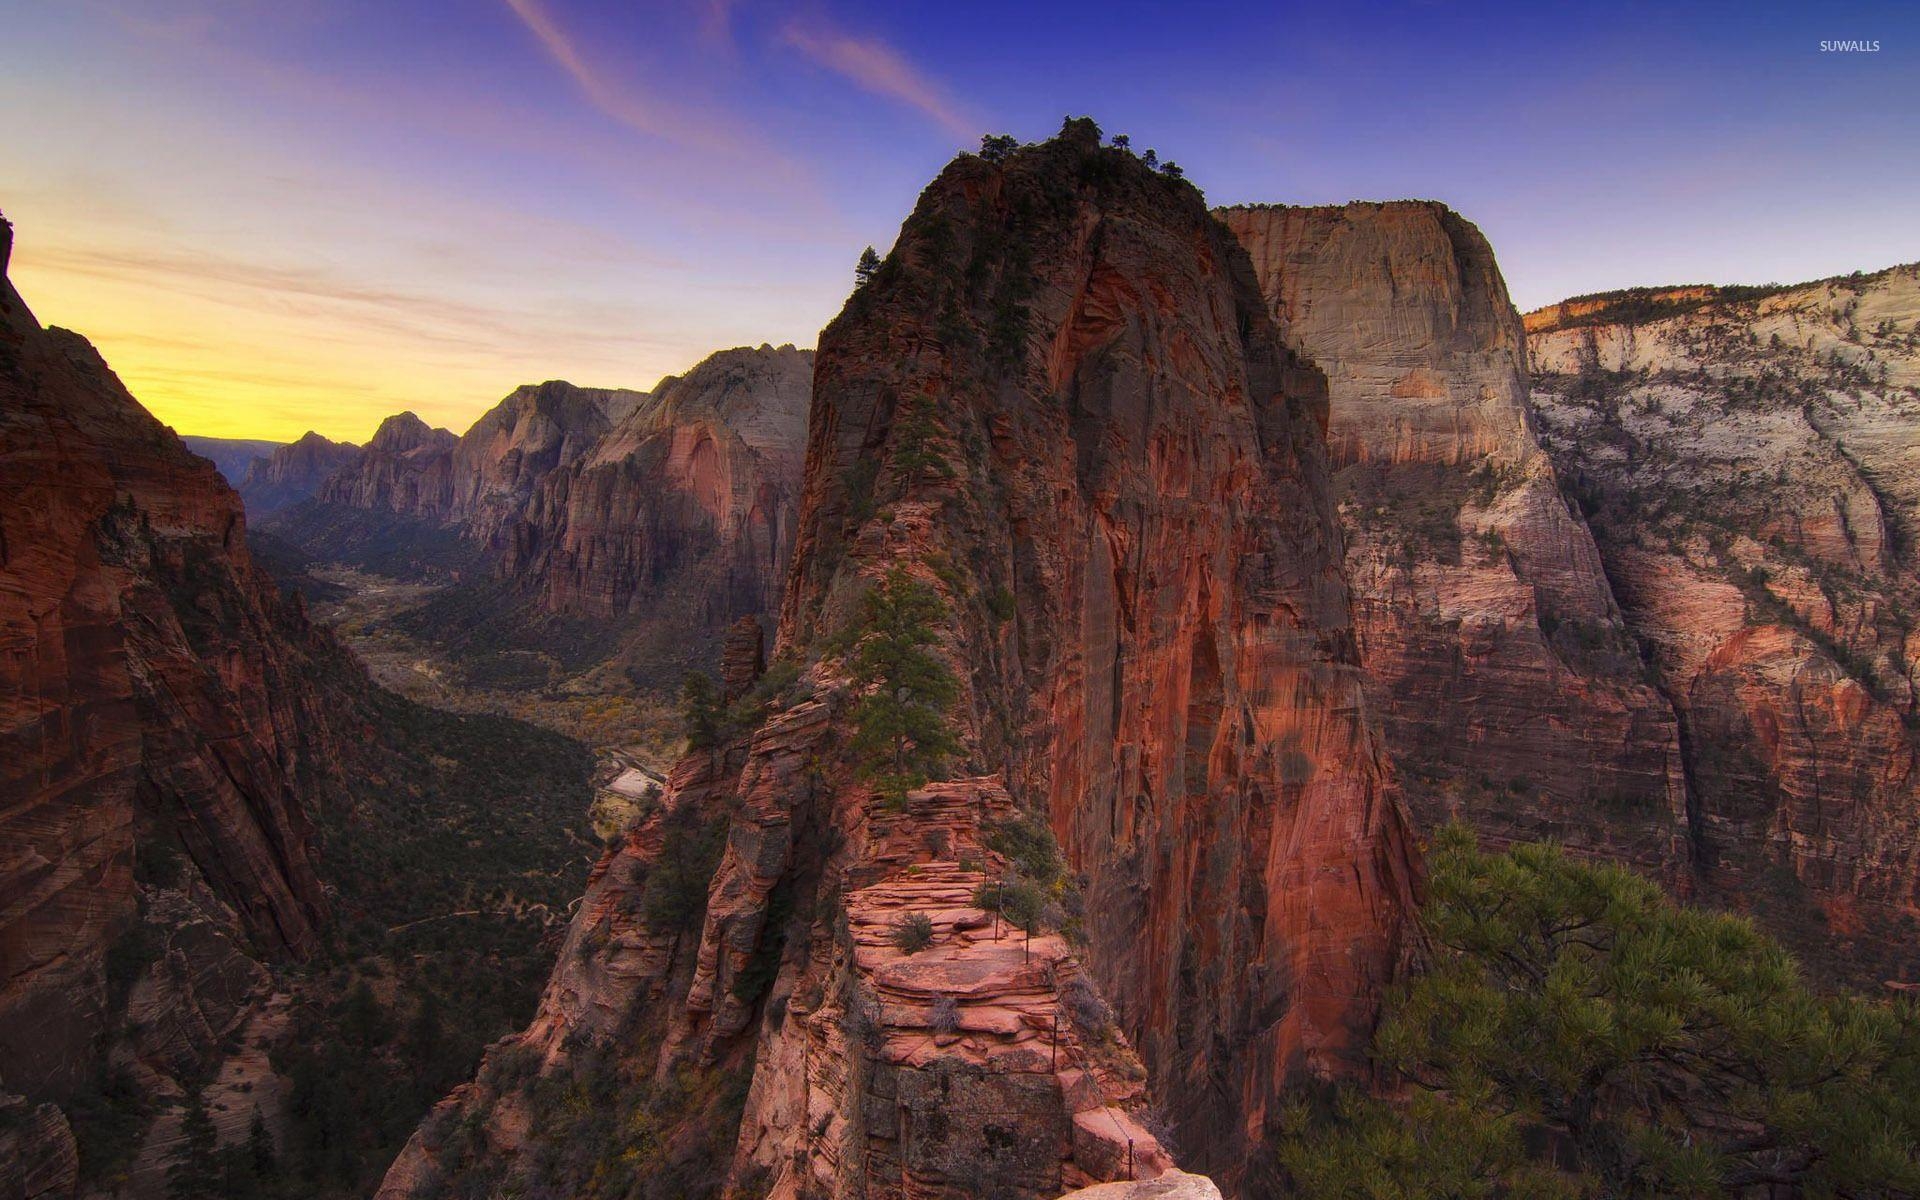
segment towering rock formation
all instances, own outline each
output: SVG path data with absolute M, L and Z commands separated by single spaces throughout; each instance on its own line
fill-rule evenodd
M 142 1071 L 185 1074 L 233 1028 L 264 972 L 242 953 L 250 946 L 297 957 L 317 949 L 329 908 L 310 861 L 303 791 L 329 758 L 322 703 L 309 681 L 310 659 L 338 653 L 250 562 L 239 500 L 216 471 L 137 405 L 83 338 L 39 326 L 8 284 L 0 287 L 0 654 L 0 1067 L 6 1089 L 58 1100 L 92 1077 L 102 1047 L 129 1011 L 130 1054 Z
M 352 469 L 337 472 L 318 490 L 317 499 L 325 503 L 435 520 L 451 515 L 455 489 L 451 455 L 459 440 L 447 429 L 431 427 L 410 411 L 385 419 Z
M 690 645 L 708 651 L 719 632 L 740 615 L 769 616 L 777 606 L 793 543 L 813 362 L 813 352 L 764 346 L 719 352 L 680 377 L 669 377 L 584 455 L 547 475 L 504 543 L 495 574 L 549 614 L 639 626 L 641 635 L 626 657 L 677 681 Z
M 1685 792 L 1674 720 L 1667 702 L 1646 680 L 1585 522 L 1569 509 L 1528 415 L 1523 333 L 1489 246 L 1477 229 L 1437 202 L 1399 202 L 1314 208 L 1234 208 L 1219 213 L 1247 249 L 1284 343 L 1326 372 L 1330 394 L 1329 447 L 1346 539 L 1346 565 L 1370 695 L 1413 809 L 1426 826 L 1462 817 L 1496 841 L 1551 838 L 1674 878 L 1684 855 Z
M 1787 288 L 1682 288 L 1586 297 L 1528 316 L 1529 342 L 1542 436 L 1587 515 L 1628 620 L 1681 719 L 1690 784 L 1689 843 L 1698 885 L 1707 899 L 1756 911 L 1829 972 L 1862 981 L 1920 975 L 1916 922 L 1920 915 L 1920 701 L 1915 690 L 1920 594 L 1913 543 L 1920 507 L 1920 266 Z
M 294 442 L 277 448 L 265 458 L 254 460 L 238 485 L 249 518 L 255 522 L 316 495 L 324 484 L 335 474 L 356 469 L 365 452 L 361 447 L 346 443 L 338 443 L 310 431 Z
M 1407 836 L 1366 713 L 1323 446 L 1326 381 L 1281 346 L 1243 252 L 1189 186 L 1100 145 L 1090 122 L 1071 122 L 1060 138 L 995 163 L 964 155 L 927 189 L 884 266 L 823 334 L 815 374 L 799 535 L 772 668 L 674 771 L 664 799 L 596 870 L 534 1024 L 418 1134 L 381 1191 L 388 1198 L 515 1177 L 532 1190 L 619 1191 L 636 1172 L 650 1195 L 691 1193 L 725 1178 L 768 1196 L 1047 1196 L 1086 1182 L 1161 1172 L 1170 1155 L 1147 1129 L 1142 1077 L 1173 1127 L 1183 1162 L 1235 1174 L 1260 1136 L 1279 1088 L 1308 1074 L 1349 1072 L 1395 962 L 1413 873 Z M 868 598 L 904 578 L 936 593 L 946 611 L 931 645 L 957 676 L 952 776 L 889 804 L 861 779 L 850 654 L 876 634 Z M 1069 866 L 1052 919 L 1073 933 L 1014 941 L 977 904 L 976 887 L 1013 873 L 1045 881 L 1055 836 Z M 609 1125 L 583 1123 L 552 1097 L 588 1094 Z
M 443 517 L 460 521 L 468 538 L 490 545 L 505 525 L 518 517 L 548 477 L 582 459 L 612 427 L 610 413 L 629 414 L 648 397 L 631 391 L 580 388 L 560 380 L 518 388 L 486 414 L 459 440 L 452 452 L 452 496 Z

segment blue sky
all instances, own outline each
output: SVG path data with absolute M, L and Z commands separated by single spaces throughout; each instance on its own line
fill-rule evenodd
M 844 298 L 861 246 L 886 246 L 926 180 L 986 130 L 1039 139 L 1082 112 L 1179 162 L 1213 202 L 1320 203 L 1415 196 L 1445 200 L 1487 231 L 1520 307 L 1632 283 L 1792 281 L 1920 257 L 1920 7 L 1912 4 L 1173 4 L 591 3 L 586 0 L 0 0 L 0 104 L 12 119 L 0 147 L 0 205 L 20 227 L 13 275 L 43 319 L 87 332 L 150 408 L 187 433 L 291 437 L 308 428 L 356 440 L 401 407 L 460 429 L 518 382 L 550 378 L 641 388 L 724 345 L 811 341 Z M 1821 39 L 1879 39 L 1880 53 L 1820 53 Z

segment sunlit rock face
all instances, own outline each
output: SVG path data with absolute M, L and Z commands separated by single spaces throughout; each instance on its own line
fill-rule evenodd
M 1689 839 L 1697 886 L 1708 899 L 1757 912 L 1825 970 L 1859 982 L 1915 978 L 1920 867 L 1920 796 L 1916 795 L 1915 613 L 1920 611 L 1913 542 L 1920 505 L 1920 268 L 1911 266 L 1784 289 L 1674 289 L 1584 298 L 1527 317 L 1536 409 L 1544 442 L 1591 524 L 1627 620 L 1679 715 L 1690 787 Z
M 265 972 L 248 955 L 306 956 L 319 947 L 329 908 L 310 859 L 304 796 L 331 756 L 330 728 L 311 664 L 340 653 L 249 559 L 240 500 L 219 474 L 137 404 L 83 338 L 38 326 L 10 285 L 0 289 L 0 665 L 0 1015 L 0 1050 L 8 1089 L 59 1100 L 90 1080 L 126 1012 L 141 1011 L 121 1041 L 147 1083 L 163 1074 L 189 1078 L 242 1017 Z
M 1685 785 L 1671 706 L 1646 677 L 1588 528 L 1564 498 L 1552 459 L 1543 453 L 1528 409 L 1524 337 L 1489 245 L 1476 228 L 1438 203 L 1410 201 L 1311 208 L 1276 206 L 1224 209 L 1219 214 L 1246 247 L 1283 343 L 1325 371 L 1329 392 L 1329 447 L 1345 541 L 1345 560 L 1369 694 L 1412 809 L 1426 827 L 1463 818 L 1495 842 L 1549 838 L 1674 878 L 1684 862 Z
M 773 661 L 747 728 L 677 766 L 659 807 L 635 824 L 596 870 L 534 1024 L 421 1130 L 388 1177 L 383 1196 L 414 1195 L 456 1175 L 562 1188 L 587 1148 L 538 1099 L 611 1061 L 625 1080 L 741 1080 L 737 1109 L 695 1083 L 676 1090 L 660 1146 L 726 1129 L 725 1181 L 770 1196 L 1054 1196 L 1083 1184 L 1162 1174 L 1176 1155 L 1151 1129 L 1172 1129 L 1181 1163 L 1238 1175 L 1288 1082 L 1355 1071 L 1380 998 L 1397 967 L 1413 883 L 1410 843 L 1367 711 L 1325 455 L 1326 381 L 1280 343 L 1244 252 L 1187 185 L 1154 173 L 1080 124 L 999 164 L 965 155 L 927 189 L 885 265 L 823 334 L 814 372 L 797 541 Z M 947 607 L 934 645 L 960 682 L 951 777 L 886 806 L 852 769 L 853 704 L 844 658 L 867 590 L 900 565 Z M 1020 814 L 1052 829 L 1077 877 L 1080 940 L 1013 937 L 975 904 L 974 888 L 1009 868 L 1001 831 Z M 726 832 L 699 924 L 678 933 L 647 915 L 658 879 L 687 859 L 688 830 L 715 823 Z M 893 931 L 924 916 L 933 944 L 909 953 Z M 694 1159 L 662 1151 L 655 1170 L 692 1171 Z
M 770 615 L 777 606 L 793 544 L 813 363 L 812 351 L 764 346 L 720 351 L 682 376 L 665 379 L 587 451 L 542 479 L 520 519 L 502 539 L 497 574 L 549 612 L 604 621 L 644 621 L 649 641 L 662 645 L 675 638 L 711 637 L 742 615 Z

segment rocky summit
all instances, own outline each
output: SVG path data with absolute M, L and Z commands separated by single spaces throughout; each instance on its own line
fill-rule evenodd
M 927 190 L 885 263 L 823 334 L 814 377 L 799 531 L 772 666 L 717 735 L 675 768 L 664 798 L 598 866 L 536 1020 L 414 1137 L 381 1195 L 422 1195 L 449 1179 L 566 1191 L 591 1172 L 625 1168 L 661 1180 L 715 1173 L 769 1195 L 1051 1195 L 1077 1185 L 1158 1174 L 1179 1159 L 1236 1178 L 1287 1082 L 1363 1071 L 1363 1039 L 1398 961 L 1415 882 L 1412 847 L 1366 707 L 1325 446 L 1327 379 L 1281 343 L 1244 252 L 1186 184 L 1152 172 L 1080 123 L 999 163 L 963 156 Z M 878 784 L 862 749 L 879 719 L 849 686 L 895 638 L 892 603 L 945 614 L 922 631 L 924 678 L 950 678 L 945 782 Z M 651 1096 L 648 1143 L 597 1140 L 552 1097 L 613 1079 L 625 1104 Z M 1055 886 L 1050 916 L 1011 916 L 1007 896 Z

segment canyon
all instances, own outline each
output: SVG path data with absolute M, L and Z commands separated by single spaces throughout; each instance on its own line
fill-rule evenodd
M 1920 266 L 1764 288 L 1688 286 L 1582 296 L 1521 317 L 1481 231 L 1433 201 L 1208 208 L 1197 190 L 1071 119 L 1053 141 L 959 156 L 924 191 L 893 246 L 810 350 L 726 349 L 645 391 L 528 384 L 458 435 L 402 412 L 361 448 L 311 435 L 218 470 L 143 411 L 83 338 L 39 325 L 8 283 L 0 295 L 0 937 L 0 1195 L 72 1195 L 93 1152 L 82 1117 L 108 1078 L 147 1122 L 99 1194 L 157 1195 L 199 1096 L 231 1149 L 255 1108 L 289 1146 L 292 1078 L 359 1069 L 337 1027 L 356 1004 L 418 1015 L 500 978 L 508 995 L 428 1072 L 394 1030 L 360 1053 L 402 1097 L 328 1186 L 389 1199 L 465 1194 L 914 1198 L 1270 1194 L 1272 1136 L 1287 1101 L 1374 1077 L 1369 1045 L 1382 1002 L 1421 960 L 1422 847 L 1454 821 L 1494 848 L 1546 840 L 1657 879 L 1674 896 L 1752 915 L 1834 986 L 1911 990 L 1920 971 L 1916 523 L 1920 521 Z M 690 671 L 685 749 L 640 751 L 629 725 L 601 739 L 599 843 L 585 832 L 587 748 L 501 717 L 665 698 Z M 379 686 L 432 675 L 429 710 Z M 354 626 L 358 657 L 314 613 Z
M 1325 452 L 1326 378 L 1281 345 L 1243 254 L 1189 186 L 1150 171 L 1081 122 L 996 164 L 965 155 L 927 189 L 886 263 L 821 336 L 793 570 L 767 675 L 726 680 L 737 732 L 682 759 L 658 804 L 597 867 L 536 1020 L 423 1128 L 389 1175 L 383 1197 L 516 1182 L 566 1190 L 619 1162 L 652 1195 L 722 1180 L 771 1195 L 1033 1195 L 1171 1166 L 1158 1125 L 1190 1161 L 1234 1179 L 1256 1151 L 1267 1108 L 1293 1078 L 1358 1073 L 1373 1007 L 1397 968 L 1415 884 L 1414 851 L 1365 707 Z M 875 589 L 924 588 L 946 614 L 930 640 L 958 683 L 955 770 L 888 803 L 857 771 L 848 657 Z M 1014 946 L 981 903 L 981 886 L 1030 875 L 1057 887 L 1073 918 Z M 619 1113 L 645 1113 L 644 1147 L 572 1118 L 560 1097 L 608 1089 Z M 918 917 L 932 946 L 907 952 L 889 932 Z M 690 893 L 689 918 L 668 921 L 662 895 Z M 1074 884 L 1050 865 L 1056 835 Z M 696 838 L 718 853 L 690 869 Z
M 406 623 L 409 631 L 469 660 L 534 656 L 568 679 L 596 673 L 623 686 L 663 692 L 711 659 L 727 626 L 742 615 L 769 617 L 777 605 L 792 545 L 812 363 L 811 351 L 765 346 L 722 351 L 645 392 L 548 383 L 516 389 L 461 436 L 429 427 L 411 412 L 389 417 L 363 451 L 342 458 L 303 501 L 273 511 L 263 528 L 316 561 L 343 563 L 402 580 L 434 580 L 446 586 Z M 247 495 L 264 497 L 271 473 L 297 474 L 290 446 L 276 453 Z
M 206 1112 L 216 1147 L 243 1144 L 256 1120 L 292 1159 L 302 1124 L 280 1065 L 296 1023 L 308 1048 L 333 1040 L 332 986 L 317 962 L 375 953 L 367 924 L 435 912 L 466 889 L 486 890 L 525 871 L 530 856 L 554 881 L 518 884 L 521 894 L 565 902 L 568 831 L 581 828 L 588 763 L 580 747 L 503 721 L 467 729 L 374 688 L 355 659 L 252 559 L 241 500 L 215 468 L 141 408 L 84 338 L 40 325 L 8 280 L 0 286 L 0 644 L 0 842 L 0 1192 L 9 1195 L 161 1195 L 188 1139 L 189 1113 Z M 485 919 L 494 939 L 486 969 L 503 996 L 541 937 L 540 918 Z M 450 950 L 417 938 L 391 973 L 450 968 Z M 393 884 L 393 867 L 430 847 L 439 869 L 413 868 L 426 898 Z M 478 835 L 511 837 L 509 851 L 476 853 L 462 844 Z M 422 810 L 463 828 L 455 840 L 421 826 Z M 459 1042 L 504 1020 L 491 1013 Z

